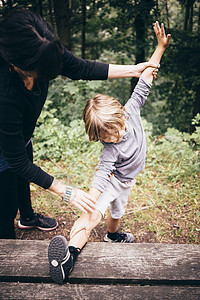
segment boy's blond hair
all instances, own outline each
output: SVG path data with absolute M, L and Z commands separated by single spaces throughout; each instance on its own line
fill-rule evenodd
M 124 113 L 125 109 L 119 102 L 112 97 L 106 95 L 98 94 L 92 99 L 88 100 L 84 109 L 83 114 L 83 119 L 85 123 L 85 129 L 90 141 L 95 141 L 102 140 L 109 136 L 116 137 L 118 140 L 120 136 L 119 131 L 123 129 L 125 125 L 125 117 Z

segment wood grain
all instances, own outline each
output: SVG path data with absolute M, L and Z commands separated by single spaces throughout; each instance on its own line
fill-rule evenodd
M 128 244 L 88 243 L 78 258 L 73 271 L 70 276 L 71 282 L 81 281 L 85 282 L 116 283 L 127 283 L 142 282 L 147 283 L 151 280 L 153 284 L 157 284 L 157 281 L 173 283 L 174 280 L 178 284 L 194 283 L 194 285 L 199 285 L 200 281 L 200 245 L 174 244 Z M 51 282 L 48 264 L 47 253 L 49 241 L 13 240 L 0 240 L 0 281 L 5 281 L 14 280 L 31 282 L 38 281 Z
M 105 285 L 67 284 L 60 286 L 60 285 L 44 283 L 8 283 L 0 282 L 0 300 L 15 299 L 15 300 L 22 299 L 43 299 L 41 300 L 50 299 L 55 300 L 59 299 L 76 300 L 114 300 L 112 299 L 121 300 L 129 300 L 133 299 L 142 300 L 148 299 L 149 300 L 174 300 L 178 299 L 183 300 L 200 300 L 200 288 L 196 287 L 190 287 L 152 286 L 133 286 Z

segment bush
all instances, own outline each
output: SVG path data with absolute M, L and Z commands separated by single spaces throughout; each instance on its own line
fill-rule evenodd
M 169 128 L 164 136 L 160 136 L 149 145 L 147 159 L 148 165 L 154 168 L 154 170 L 161 173 L 164 172 L 166 179 L 171 181 L 176 182 L 180 180 L 186 182 L 188 177 L 196 174 L 200 172 L 200 153 L 194 142 L 194 134 L 190 135 L 186 133 L 182 133 L 177 130 L 173 128 Z M 198 134 L 197 141 L 199 138 Z
M 98 160 L 102 147 L 100 143 L 90 143 L 84 129 L 84 123 L 82 120 L 82 111 L 85 104 L 85 99 L 94 95 L 94 91 L 98 88 L 102 88 L 102 82 L 78 82 L 65 80 L 60 77 L 52 83 L 48 98 L 39 119 L 34 135 L 34 142 L 35 158 L 38 160 L 64 161 L 75 170 L 78 174 L 82 174 L 83 169 L 87 174 L 87 168 L 96 164 Z M 195 126 L 195 130 L 193 134 L 183 133 L 173 128 L 168 128 L 166 133 L 155 137 L 155 130 L 153 124 L 143 119 L 143 123 L 146 134 L 147 142 L 147 164 L 159 172 L 165 172 L 168 180 L 177 181 L 181 179 L 187 180 L 187 176 L 200 172 L 199 152 L 200 146 L 200 113 L 192 121 L 193 126 Z M 166 174 L 166 167 L 168 171 Z

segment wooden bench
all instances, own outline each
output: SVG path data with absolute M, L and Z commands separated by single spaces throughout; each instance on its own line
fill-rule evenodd
M 74 269 L 69 278 L 67 283 L 63 285 L 58 285 L 53 283 L 49 275 L 49 269 L 47 255 L 49 241 L 45 240 L 0 240 L 0 299 L 85 299 L 93 300 L 100 299 L 139 299 L 143 300 L 148 299 L 168 299 L 172 300 L 176 299 L 193 300 L 200 299 L 200 245 L 182 244 L 120 244 L 98 243 L 88 243 L 79 256 Z

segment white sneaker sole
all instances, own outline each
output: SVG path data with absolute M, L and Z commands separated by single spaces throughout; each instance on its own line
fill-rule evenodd
M 57 225 L 51 228 L 45 228 L 37 226 L 30 226 L 22 225 L 20 221 L 18 221 L 18 227 L 21 229 L 32 229 L 36 228 L 42 231 L 50 231 L 54 230 L 58 227 L 58 223 L 55 224 Z
M 67 262 L 70 257 L 70 252 L 68 246 L 67 241 L 64 236 L 59 235 L 61 236 L 57 236 L 52 239 L 49 245 L 48 251 L 48 255 L 50 272 L 51 277 L 53 281 L 59 284 L 63 284 L 65 279 L 65 275 L 63 267 L 63 264 Z
M 124 240 L 123 242 L 123 240 L 119 242 L 115 240 L 113 240 L 109 238 L 108 239 L 107 233 L 104 238 L 104 242 L 113 243 L 134 243 L 135 241 L 135 239 L 133 235 L 131 234 L 130 233 L 131 237 L 130 241 L 129 241 Z

